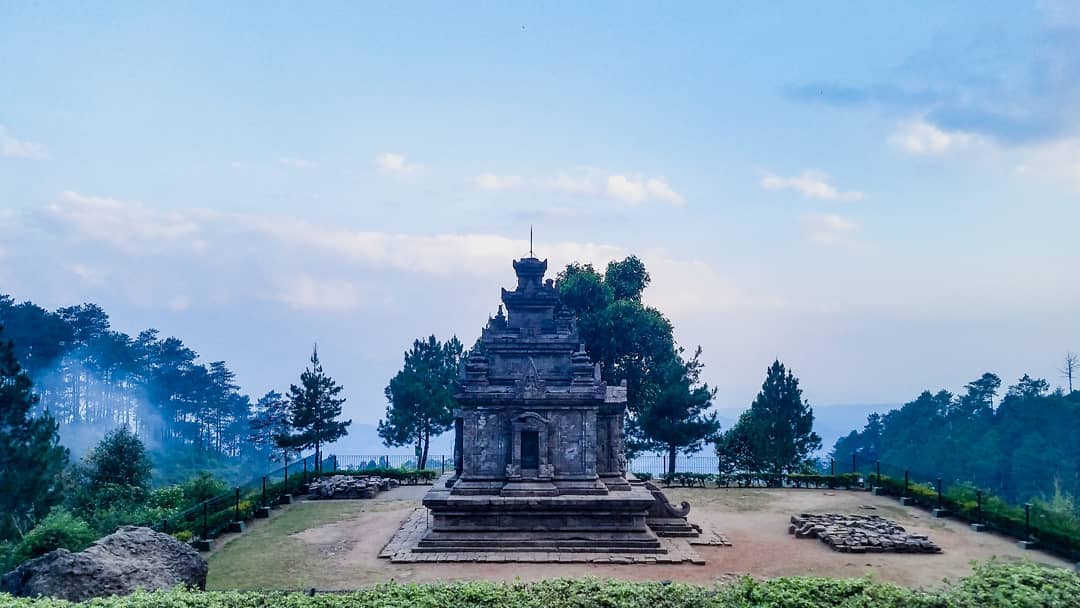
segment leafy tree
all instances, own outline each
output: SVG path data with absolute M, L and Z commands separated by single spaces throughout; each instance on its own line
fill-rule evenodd
M 642 304 L 641 297 L 650 280 L 643 263 L 637 257 L 631 256 L 623 260 L 609 263 L 603 276 L 590 265 L 570 264 L 559 274 L 558 283 L 562 305 L 576 315 L 578 328 L 591 359 L 600 364 L 602 378 L 611 386 L 626 381 L 628 417 L 626 431 L 626 447 L 629 455 L 655 446 L 659 438 L 645 435 L 644 426 L 638 422 L 647 404 L 661 392 L 662 384 L 672 377 L 670 365 L 678 356 L 671 323 L 656 309 Z
M 106 435 L 98 445 L 85 459 L 88 481 L 92 490 L 109 486 L 122 486 L 132 488 L 141 493 L 149 493 L 151 481 L 152 464 L 142 440 L 134 433 L 126 427 L 119 427 Z
M 462 345 L 455 336 L 444 343 L 439 342 L 433 334 L 425 340 L 415 340 L 410 350 L 404 353 L 404 366 L 390 381 L 384 392 L 388 402 L 384 420 L 380 421 L 378 428 L 379 436 L 389 445 L 397 446 L 415 444 L 418 457 L 418 467 L 422 469 L 426 464 L 431 437 L 447 431 L 453 423 L 454 385 L 463 352 Z
M 339 396 L 344 388 L 326 374 L 319 359 L 316 346 L 310 359 L 311 366 L 300 375 L 300 385 L 291 385 L 288 396 L 290 417 L 289 421 L 292 431 L 287 435 L 279 436 L 277 442 L 279 448 L 284 449 L 301 450 L 314 447 L 317 472 L 321 469 L 322 451 L 323 444 L 334 442 L 347 434 L 347 429 L 351 424 L 351 420 L 339 421 L 338 417 L 342 415 L 342 406 L 346 399 Z
M 30 415 L 38 397 L 32 393 L 32 381 L 22 370 L 15 356 L 12 341 L 3 339 L 3 326 L 0 326 L 0 488 L 0 540 L 10 539 L 20 535 L 48 513 L 51 507 L 62 499 L 60 476 L 69 456 L 67 450 L 59 445 L 58 423 L 46 412 L 36 417 Z
M 748 435 L 751 449 L 769 474 L 782 474 L 798 470 L 814 451 L 820 448 L 821 439 L 813 430 L 814 412 L 803 398 L 798 379 L 777 360 L 769 367 L 761 390 L 750 407 Z
M 640 434 L 647 439 L 647 448 L 661 450 L 668 454 L 668 474 L 675 474 L 676 456 L 680 451 L 689 454 L 700 450 L 703 441 L 712 441 L 719 430 L 716 414 L 708 412 L 716 391 L 700 381 L 700 373 L 703 366 L 700 360 L 700 346 L 688 361 L 678 355 L 666 362 L 657 370 L 654 391 L 648 396 L 632 422 L 640 429 Z
M 111 532 L 114 523 L 129 523 L 126 519 L 146 501 L 150 493 L 152 463 L 141 439 L 126 427 L 120 427 L 108 433 L 80 462 L 68 470 L 69 490 L 67 505 L 78 516 L 85 519 L 102 532 Z

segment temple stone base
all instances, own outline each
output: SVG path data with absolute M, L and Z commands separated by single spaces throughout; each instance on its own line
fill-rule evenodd
M 663 553 L 665 549 L 646 523 L 646 516 L 655 499 L 646 489 L 637 487 L 604 495 L 580 495 L 538 496 L 530 490 L 528 496 L 506 495 L 505 487 L 499 495 L 461 495 L 437 483 L 425 496 L 423 503 L 431 512 L 431 527 L 412 551 L 421 552 L 488 551 L 545 551 L 603 553 Z

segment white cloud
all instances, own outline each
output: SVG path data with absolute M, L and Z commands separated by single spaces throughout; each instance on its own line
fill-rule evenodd
M 343 312 L 355 309 L 361 301 L 360 293 L 356 286 L 349 281 L 336 279 L 318 279 L 306 274 L 300 274 L 293 277 L 280 287 L 276 295 L 277 299 L 294 309 L 320 311 Z
M 889 144 L 908 153 L 916 155 L 938 155 L 951 151 L 968 147 L 974 143 L 977 138 L 969 133 L 958 131 L 945 131 L 922 119 L 917 119 L 900 123 L 888 139 Z
M 519 176 L 511 175 L 501 176 L 490 173 L 485 173 L 478 176 L 474 179 L 476 186 L 482 190 L 494 192 L 510 190 L 519 188 L 522 184 L 522 180 Z
M 301 169 L 308 169 L 318 167 L 317 163 L 313 161 L 305 159 L 292 157 L 284 157 L 279 159 L 279 163 L 290 168 Z
M 51 158 L 45 146 L 39 143 L 28 141 L 18 139 L 13 135 L 2 125 L 0 125 L 0 153 L 5 157 L 32 160 L 47 160 Z
M 410 163 L 404 155 L 395 153 L 384 152 L 377 155 L 375 159 L 376 168 L 381 173 L 401 176 L 410 174 L 422 167 L 416 164 Z
M 825 246 L 849 245 L 853 243 L 853 238 L 859 227 L 857 223 L 847 218 L 833 214 L 813 214 L 806 218 L 807 235 L 811 242 Z
M 492 192 L 515 190 L 528 190 L 554 192 L 583 196 L 603 196 L 612 200 L 632 205 L 638 205 L 651 201 L 660 201 L 675 205 L 682 205 L 686 201 L 664 178 L 638 176 L 616 175 L 605 175 L 601 172 L 590 170 L 574 175 L 564 172 L 548 177 L 526 178 L 516 175 L 498 175 L 491 173 L 483 173 L 474 178 L 473 182 L 479 189 Z
M 104 282 L 104 272 L 100 270 L 81 263 L 70 264 L 68 269 L 79 278 L 81 283 L 86 286 L 94 287 L 101 286 Z
M 657 178 L 649 178 L 646 182 L 646 188 L 649 194 L 656 199 L 676 205 L 680 205 L 685 202 L 684 198 L 678 193 L 674 191 L 671 187 L 665 180 Z
M 155 210 L 137 202 L 122 201 L 114 198 L 87 196 L 71 191 L 64 191 L 58 201 L 46 207 L 46 217 L 62 225 L 79 236 L 106 242 L 123 250 L 140 251 L 157 250 L 164 246 L 179 243 L 194 250 L 200 247 L 196 234 L 198 230 L 197 214 Z
M 622 175 L 614 175 L 607 178 L 606 193 L 613 198 L 634 205 L 640 204 L 645 201 L 648 195 L 647 189 L 641 181 L 628 178 Z
M 805 197 L 826 200 L 841 200 L 854 201 L 863 199 L 865 195 L 860 191 L 841 191 L 829 183 L 829 176 L 821 171 L 813 170 L 807 170 L 794 177 L 782 177 L 768 172 L 761 180 L 760 185 L 767 190 L 779 190 L 790 189 L 798 192 Z

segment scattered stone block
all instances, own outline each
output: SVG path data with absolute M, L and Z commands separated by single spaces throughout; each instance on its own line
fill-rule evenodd
M 987 525 L 979 523 L 973 523 L 969 525 L 971 529 L 976 532 L 983 532 L 988 529 Z
M 1037 541 L 1027 540 L 1021 540 L 1017 542 L 1017 546 L 1021 549 L 1026 550 L 1031 550 L 1037 548 Z
M 254 517 L 257 519 L 265 519 L 270 517 L 270 507 L 257 507 L 254 512 Z
M 949 513 L 946 509 L 940 508 L 936 508 L 931 511 L 932 516 L 936 518 L 943 518 L 948 517 Z
M 938 553 L 942 550 L 925 535 L 908 534 L 904 528 L 896 523 L 876 515 L 858 515 L 831 513 L 814 514 L 804 513 L 792 517 L 788 532 L 798 538 L 817 538 L 835 551 L 847 553 L 874 553 L 889 552 Z
M 212 540 L 208 539 L 199 539 L 194 542 L 195 549 L 201 552 L 209 552 L 212 548 Z
M 240 521 L 234 521 L 229 523 L 227 530 L 231 533 L 242 533 L 244 530 L 244 522 Z
M 914 499 L 910 497 L 901 497 L 900 496 L 899 501 L 902 506 L 906 506 L 913 505 L 914 503 Z

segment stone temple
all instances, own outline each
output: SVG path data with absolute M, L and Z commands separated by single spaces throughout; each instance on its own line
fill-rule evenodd
M 456 395 L 455 472 L 447 481 L 438 483 L 422 500 L 432 515 L 430 529 L 413 550 L 420 552 L 491 551 L 537 551 L 663 553 L 662 544 L 646 522 L 667 499 L 656 498 L 645 485 L 628 482 L 623 442 L 623 422 L 626 406 L 626 386 L 607 386 L 585 351 L 572 314 L 561 307 L 557 287 L 551 279 L 544 280 L 548 262 L 531 256 L 513 262 L 518 284 L 513 291 L 502 290 L 502 302 L 497 315 L 489 319 L 478 344 L 465 363 Z

